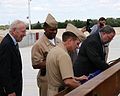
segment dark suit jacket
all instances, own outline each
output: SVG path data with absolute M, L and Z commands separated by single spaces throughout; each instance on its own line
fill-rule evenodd
M 84 41 L 83 42 L 81 45 L 78 55 L 78 57 L 73 67 L 75 76 L 89 75 L 91 73 L 95 72 L 96 70 L 100 70 L 102 71 L 108 68 L 109 66 L 105 61 L 105 53 L 103 51 L 103 45 L 101 41 L 99 33 L 98 33 L 88 36 L 86 40 Z
M 17 96 L 21 96 L 22 88 L 22 65 L 21 58 L 20 54 L 19 49 L 15 48 L 17 47 L 15 46 L 13 41 L 9 34 L 7 34 L 4 38 L 0 45 L 0 92 L 4 87 L 4 89 L 8 95 L 8 93 L 16 92 Z

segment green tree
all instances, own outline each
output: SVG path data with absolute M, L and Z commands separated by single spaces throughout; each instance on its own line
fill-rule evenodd
M 32 24 L 32 29 L 41 29 L 42 27 L 41 28 L 41 24 L 38 20 L 38 22 L 34 24 Z

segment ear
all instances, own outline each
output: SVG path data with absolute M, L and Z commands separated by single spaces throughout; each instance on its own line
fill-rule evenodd
M 67 38 L 67 42 L 70 46 L 71 41 L 72 41 L 70 37 L 68 40 Z
M 101 32 L 101 34 L 103 37 L 106 33 L 105 32 Z
M 16 31 L 16 28 L 13 28 L 13 31 Z
M 13 28 L 12 34 L 15 35 L 17 32 L 16 28 Z
M 69 38 L 68 41 L 70 42 L 74 39 L 71 38 Z

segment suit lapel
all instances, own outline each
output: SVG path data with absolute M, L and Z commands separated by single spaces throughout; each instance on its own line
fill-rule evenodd
M 11 44 L 13 48 L 13 50 L 16 50 L 14 51 L 20 63 L 21 63 L 21 57 L 19 49 L 20 48 L 16 48 L 16 46 L 13 41 L 9 34 L 7 34 L 7 39 L 8 37 L 9 41 Z
M 100 44 L 100 48 L 99 46 L 101 52 L 100 52 L 103 59 L 105 59 L 105 56 L 104 47 L 99 34 L 97 34 L 97 37 Z

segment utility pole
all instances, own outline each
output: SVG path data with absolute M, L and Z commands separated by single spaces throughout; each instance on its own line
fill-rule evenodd
M 31 19 L 30 8 L 30 4 L 31 0 L 28 0 L 28 15 L 29 27 L 29 32 L 31 32 Z
M 31 12 L 30 8 L 30 4 L 31 0 L 28 0 L 28 17 L 27 17 L 29 24 L 29 35 L 28 35 L 29 37 L 28 41 L 28 45 L 31 45 L 32 39 L 31 26 L 31 17 L 30 10 Z

